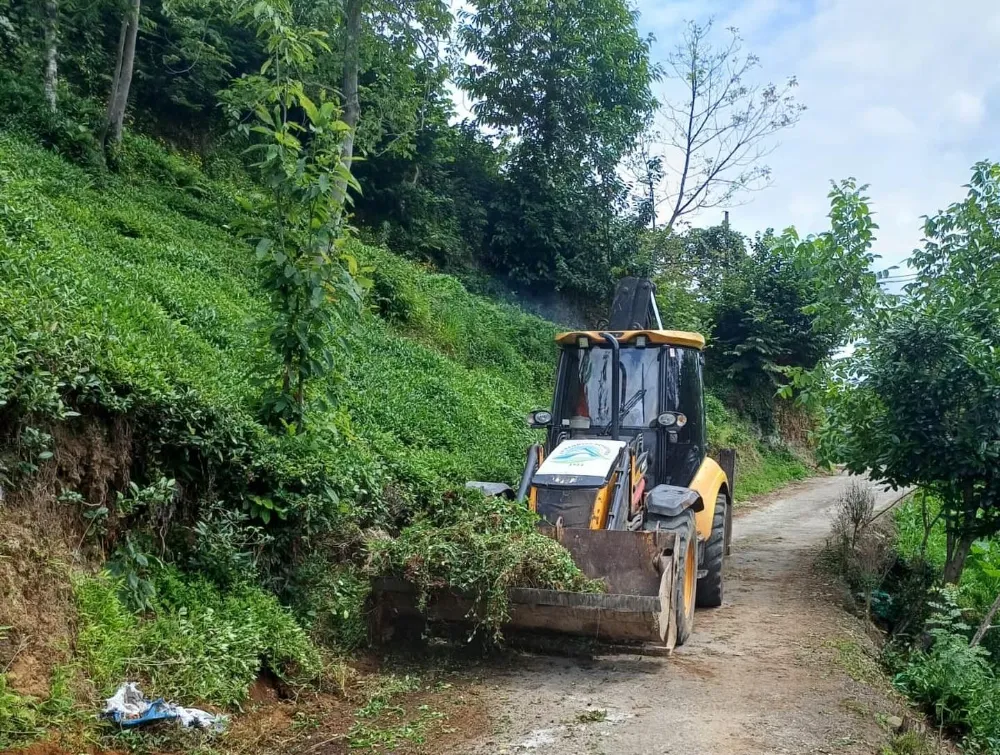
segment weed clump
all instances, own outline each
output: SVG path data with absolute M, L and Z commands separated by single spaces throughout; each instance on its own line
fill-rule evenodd
M 170 566 L 156 576 L 156 589 L 151 611 L 144 615 L 133 614 L 122 600 L 122 585 L 108 575 L 78 578 L 73 586 L 81 624 L 76 647 L 100 695 L 109 695 L 121 681 L 139 679 L 154 694 L 179 700 L 205 702 L 223 706 L 237 706 L 246 699 L 251 684 L 264 666 L 285 682 L 298 683 L 316 680 L 323 669 L 319 653 L 287 609 L 280 605 L 275 597 L 254 586 L 239 586 L 224 594 L 206 580 L 184 576 Z
M 997 702 L 1000 698 L 1000 679 L 991 665 L 989 652 L 980 646 L 970 646 L 967 635 L 971 628 L 964 622 L 954 589 L 947 587 L 940 590 L 936 600 L 930 604 L 934 611 L 927 625 L 930 647 L 913 651 L 894 679 L 895 685 L 910 698 L 925 707 L 932 715 L 937 725 L 961 736 L 964 753 L 994 753 L 1000 750 L 1000 718 L 997 714 Z
M 49 726 L 63 724 L 73 715 L 74 701 L 70 688 L 71 672 L 65 665 L 53 668 L 48 695 L 45 699 L 20 694 L 9 686 L 6 673 L 0 672 L 0 748 L 4 752 L 26 745 L 42 737 Z
M 367 543 L 368 558 L 367 571 L 373 575 L 393 575 L 405 578 L 417 588 L 422 604 L 436 590 L 447 589 L 473 597 L 482 608 L 478 619 L 484 628 L 499 639 L 502 626 L 509 616 L 509 590 L 524 587 L 584 592 L 604 592 L 604 582 L 587 578 L 574 563 L 568 551 L 553 540 L 535 531 L 537 516 L 521 504 L 498 497 L 486 497 L 475 491 L 450 492 L 443 499 L 442 506 L 404 529 L 396 539 L 371 535 Z

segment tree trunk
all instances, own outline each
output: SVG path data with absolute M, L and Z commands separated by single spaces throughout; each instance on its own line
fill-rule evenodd
M 964 534 L 950 539 L 948 553 L 943 575 L 944 584 L 958 584 L 968 555 L 975 540 L 975 536 L 968 534 Z
M 647 171 L 648 181 L 648 195 L 651 211 L 651 230 L 656 231 L 656 214 L 655 191 L 655 183 L 651 171 Z
M 57 85 L 58 81 L 57 42 L 58 0 L 46 0 L 45 7 L 45 59 L 44 82 L 44 94 L 47 105 L 52 112 L 57 112 Z
M 111 86 L 106 113 L 98 136 L 98 140 L 104 150 L 106 148 L 115 106 L 120 79 L 125 45 L 128 29 L 128 22 L 127 18 L 122 21 L 118 42 L 115 67 L 112 75 Z
M 109 97 L 106 121 L 101 138 L 104 147 L 120 142 L 133 72 L 140 13 L 141 0 L 133 0 L 123 24 L 119 40 L 118 53 Z
M 364 0 L 347 0 L 345 7 L 344 50 L 344 61 L 342 83 L 342 93 L 344 104 L 343 120 L 349 127 L 341 149 L 342 164 L 349 171 L 353 160 L 354 138 L 360 115 L 360 106 L 358 92 L 358 83 L 360 63 L 360 45 L 362 29 L 362 14 Z M 347 177 L 339 177 L 337 181 L 334 194 L 335 201 L 342 206 L 347 200 Z
M 1000 595 L 999 593 L 985 616 L 970 643 L 970 647 L 975 647 L 981 642 L 987 631 L 991 628 L 993 619 L 1000 608 Z
M 681 214 L 685 196 L 685 192 L 691 161 L 694 151 L 694 120 L 697 104 L 699 81 L 696 74 L 697 68 L 697 57 L 695 53 L 692 59 L 692 72 L 690 80 L 691 94 L 688 112 L 688 121 L 685 136 L 684 161 L 683 168 L 680 175 L 680 183 L 674 208 L 665 229 L 670 233 Z

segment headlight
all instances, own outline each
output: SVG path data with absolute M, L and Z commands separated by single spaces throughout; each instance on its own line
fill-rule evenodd
M 672 427 L 681 428 L 685 426 L 687 422 L 687 416 L 681 413 L 664 412 L 657 416 L 657 420 L 658 424 L 663 427 Z
M 552 420 L 552 416 L 551 412 L 544 410 L 539 410 L 531 413 L 527 418 L 529 426 L 533 428 L 539 428 L 549 426 Z

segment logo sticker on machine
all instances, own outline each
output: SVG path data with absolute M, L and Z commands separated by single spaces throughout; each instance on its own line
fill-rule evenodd
M 584 463 L 590 461 L 610 458 L 612 450 L 604 446 L 591 443 L 581 443 L 560 449 L 553 455 L 552 460 L 556 462 L 565 464 L 578 463 Z
M 563 441 L 544 461 L 537 473 L 542 474 L 589 476 L 605 477 L 621 450 L 626 444 L 622 441 L 608 441 L 592 439 Z

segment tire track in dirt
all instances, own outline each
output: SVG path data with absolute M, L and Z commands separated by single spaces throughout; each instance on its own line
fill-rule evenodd
M 589 753 L 750 755 L 760 753 L 874 753 L 886 739 L 876 714 L 897 712 L 898 704 L 875 671 L 869 685 L 844 657 L 866 660 L 859 648 L 864 639 L 859 623 L 840 609 L 841 588 L 814 568 L 816 554 L 829 533 L 838 497 L 850 479 L 843 475 L 809 479 L 735 519 L 732 554 L 727 565 L 725 604 L 719 609 L 698 611 L 692 638 L 671 657 L 611 656 L 586 660 L 525 655 L 514 657 L 506 667 L 489 669 L 485 696 L 493 727 L 461 752 L 473 755 L 525 752 L 567 755 Z M 875 488 L 880 507 L 899 495 Z

